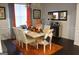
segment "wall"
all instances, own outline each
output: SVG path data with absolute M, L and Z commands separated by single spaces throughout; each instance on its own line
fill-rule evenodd
M 68 12 L 68 17 L 67 21 L 58 21 L 56 22 L 60 22 L 62 27 L 61 36 L 62 37 L 74 40 L 74 36 L 75 28 L 76 14 L 76 4 L 71 4 L 73 3 L 67 4 L 69 3 L 65 4 L 67 3 L 63 4 L 65 3 L 58 4 L 60 3 L 54 4 L 56 3 L 43 3 L 42 5 L 41 3 L 41 7 L 43 14 L 42 12 L 42 16 L 41 16 L 44 23 L 47 24 L 49 23 L 48 18 L 48 12 L 51 11 L 56 11 L 67 10 Z
M 0 6 L 1 6 L 5 7 L 6 17 L 6 19 L 2 20 L 0 20 L 0 26 L 1 32 L 0 33 L 3 33 L 5 37 L 6 35 L 5 39 L 6 37 L 6 39 L 11 37 L 10 34 L 10 24 L 9 13 L 8 4 L 7 3 L 3 4 L 1 2 Z
M 76 14 L 77 12 L 76 16 L 76 20 L 75 31 L 75 39 L 74 44 L 79 46 L 79 4 L 77 4 L 77 7 Z
M 14 26 L 14 20 L 15 18 L 14 13 L 15 15 L 14 10 L 14 4 L 13 3 L 9 3 L 8 5 L 9 9 L 9 13 L 10 23 L 10 28 L 11 34 L 11 38 L 14 38 L 15 37 L 14 34 L 12 27 Z
M 33 9 L 37 9 L 41 10 L 41 4 L 39 3 L 34 3 L 30 5 L 32 6 L 31 7 L 32 13 L 31 11 L 32 15 L 31 14 L 32 18 L 32 25 L 34 25 L 34 20 L 36 19 L 33 19 Z

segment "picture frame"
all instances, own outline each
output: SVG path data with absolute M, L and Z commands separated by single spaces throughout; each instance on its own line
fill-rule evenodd
M 0 20 L 6 19 L 5 7 L 0 7 Z
M 57 12 L 53 12 L 52 19 L 59 19 L 59 13 Z
M 40 19 L 41 17 L 41 10 L 37 9 L 33 9 L 33 19 Z
M 60 12 L 60 19 L 65 20 L 67 19 L 67 11 L 64 11 Z
M 56 11 L 48 12 L 48 15 L 52 17 L 48 17 L 48 20 L 56 20 L 63 21 L 67 21 L 68 11 L 66 10 L 62 10 L 64 11 Z

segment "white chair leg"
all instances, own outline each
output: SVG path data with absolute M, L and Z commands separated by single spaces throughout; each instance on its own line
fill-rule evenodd
M 51 49 L 51 42 L 50 44 L 50 51 Z
M 50 36 L 50 49 L 51 51 L 51 47 L 52 43 L 51 42 L 52 38 Z
M 23 47 L 23 41 L 21 45 L 22 45 L 22 49 Z
M 28 50 L 28 45 L 26 43 L 26 50 Z
M 44 45 L 44 54 L 45 52 L 45 46 L 47 45 Z
M 37 50 L 38 48 L 38 42 L 37 44 Z
M 20 47 L 20 41 L 18 41 L 19 45 Z

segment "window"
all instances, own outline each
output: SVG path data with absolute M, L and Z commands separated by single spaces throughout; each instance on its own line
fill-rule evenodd
M 15 10 L 15 17 L 16 27 L 20 27 L 20 25 L 26 25 L 27 17 L 27 11 L 26 4 L 14 4 Z

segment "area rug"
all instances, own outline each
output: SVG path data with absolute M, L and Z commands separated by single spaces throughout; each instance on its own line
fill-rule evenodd
M 25 49 L 25 45 L 22 49 L 22 47 L 17 45 L 17 49 L 23 53 L 23 55 L 53 55 L 59 51 L 63 48 L 63 46 L 56 44 L 53 43 L 50 51 L 49 46 L 48 44 L 46 47 L 45 53 L 44 54 L 43 46 L 39 46 L 39 49 L 36 49 L 36 47 L 29 45 L 28 46 L 28 50 Z

